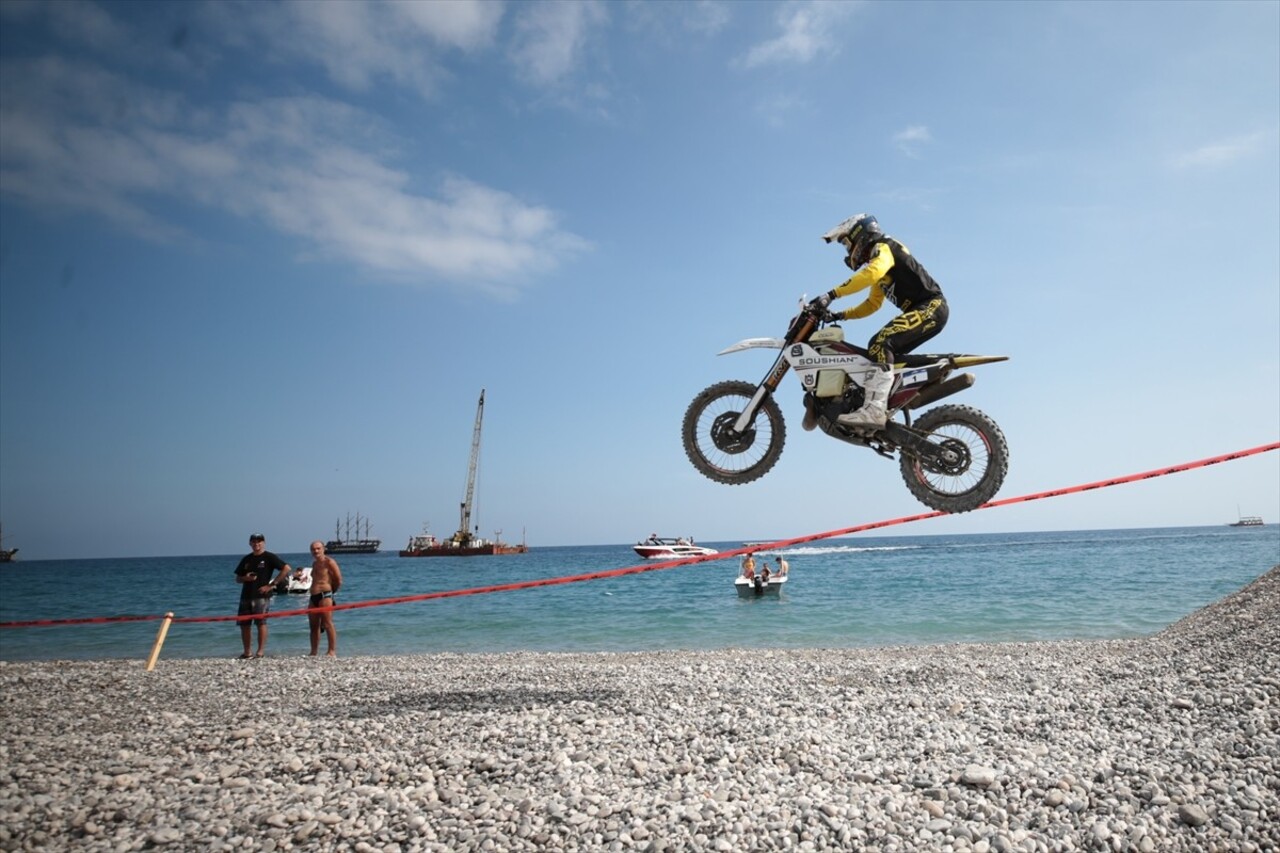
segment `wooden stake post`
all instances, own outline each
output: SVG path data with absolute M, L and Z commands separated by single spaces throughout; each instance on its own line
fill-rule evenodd
M 145 668 L 148 672 L 153 671 L 169 628 L 174 616 L 173 612 L 167 612 L 162 622 Z

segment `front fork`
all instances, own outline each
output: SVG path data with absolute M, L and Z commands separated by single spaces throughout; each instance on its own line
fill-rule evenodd
M 786 359 L 786 351 L 785 346 L 778 356 L 768 375 L 758 386 L 751 399 L 735 421 L 733 425 L 733 431 L 741 435 L 749 428 L 760 406 L 768 395 L 774 392 L 788 371 L 789 366 Z

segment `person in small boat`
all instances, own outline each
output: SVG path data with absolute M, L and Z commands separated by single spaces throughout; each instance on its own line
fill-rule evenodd
M 313 557 L 311 593 L 309 601 L 310 656 L 318 656 L 319 636 L 322 629 L 327 633 L 327 656 L 336 658 L 337 635 L 332 616 L 332 611 L 335 601 L 334 597 L 342 585 L 342 575 L 337 562 L 325 554 L 323 542 L 317 540 L 311 543 L 310 550 Z
M 310 567 L 299 567 L 294 569 L 287 577 L 277 581 L 275 588 L 276 594 L 294 592 L 299 584 L 305 587 L 310 587 Z
M 779 555 L 774 558 L 778 568 L 776 574 L 780 577 L 785 577 L 789 571 L 789 563 L 783 556 Z
M 767 585 L 770 579 L 770 569 L 766 561 L 763 567 L 760 574 L 762 582 Z
M 749 580 L 754 580 L 756 563 L 753 554 L 749 552 L 743 558 L 741 564 L 741 576 Z
M 287 581 L 292 569 L 283 559 L 265 549 L 265 536 L 260 533 L 253 533 L 248 540 L 252 551 L 243 557 L 235 570 L 236 582 L 242 585 L 238 615 L 242 617 L 250 616 L 263 617 L 269 610 L 271 596 L 277 584 Z M 264 657 L 268 634 L 268 629 L 265 618 L 239 619 L 240 630 L 243 647 L 242 659 L 251 658 L 251 622 L 257 625 L 257 658 Z M 273 580 L 272 572 L 278 572 Z

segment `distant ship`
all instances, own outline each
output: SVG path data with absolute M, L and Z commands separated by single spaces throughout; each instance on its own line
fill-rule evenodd
M 0 548 L 0 563 L 8 563 L 13 561 L 19 550 L 18 548 L 6 549 Z M 3 542 L 3 535 L 0 531 L 0 542 Z
M 441 541 L 428 532 L 425 524 L 422 534 L 411 537 L 406 548 L 398 552 L 400 557 L 434 557 L 502 555 L 527 553 L 528 549 L 526 543 L 514 544 L 500 542 L 501 531 L 497 531 L 492 540 L 482 538 L 472 532 L 471 522 L 475 483 L 480 448 L 484 400 L 483 388 L 478 403 L 473 436 L 465 498 L 461 505 L 461 516 L 459 529 L 449 539 Z
M 401 557 L 481 556 L 519 554 L 527 553 L 527 545 L 523 543 L 515 544 L 501 542 L 498 538 L 502 531 L 495 533 L 495 538 L 491 540 L 472 535 L 464 539 L 458 538 L 457 534 L 447 540 L 442 541 L 426 531 L 424 526 L 424 533 L 412 536 L 405 549 L 398 552 Z
M 1260 527 L 1264 526 L 1263 519 L 1259 516 L 1240 516 L 1237 521 L 1229 524 L 1229 526 L 1236 527 Z
M 363 519 L 365 528 L 364 537 L 360 536 L 361 515 L 357 512 L 355 518 L 355 539 L 351 538 L 352 519 L 349 512 L 346 519 L 345 538 L 340 518 L 335 523 L 335 538 L 324 545 L 327 554 L 377 553 L 380 548 L 381 540 L 370 537 L 370 522 L 367 517 Z

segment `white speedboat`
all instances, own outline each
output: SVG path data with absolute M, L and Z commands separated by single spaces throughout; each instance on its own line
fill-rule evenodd
M 735 579 L 735 588 L 740 596 L 758 596 L 768 594 L 779 594 L 788 579 L 788 575 L 771 575 L 766 582 L 761 575 L 757 575 L 753 578 L 747 578 L 740 575 Z
M 692 538 L 663 538 L 654 534 L 632 547 L 639 556 L 648 559 L 676 559 L 686 557 L 713 555 L 719 553 L 715 549 L 694 545 Z
M 310 565 L 296 569 L 294 574 L 288 579 L 285 592 L 293 594 L 304 594 L 309 592 L 312 584 L 311 569 Z

